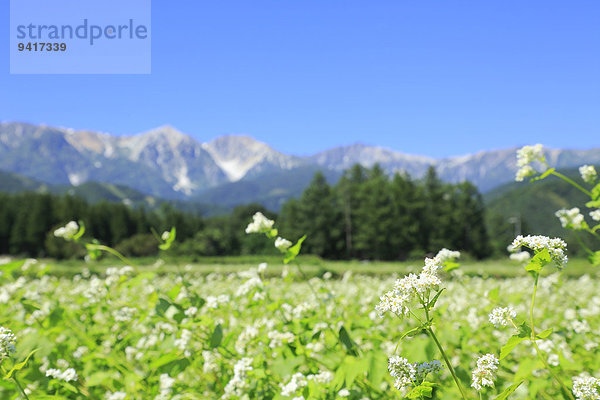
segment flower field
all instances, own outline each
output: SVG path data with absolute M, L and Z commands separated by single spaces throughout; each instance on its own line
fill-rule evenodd
M 52 274 L 46 265 L 32 260 L 8 262 L 0 266 L 0 394 L 2 399 L 221 399 L 449 399 L 547 399 L 600 400 L 600 296 L 597 267 L 600 263 L 600 252 L 586 248 L 590 263 L 581 275 L 568 275 L 569 263 L 567 244 L 560 238 L 518 235 L 508 247 L 512 260 L 505 263 L 524 274 L 503 278 L 466 275 L 457 262 L 461 253 L 444 248 L 402 277 L 395 274 L 374 276 L 349 272 L 334 278 L 330 271 L 307 277 L 297 258 L 306 235 L 293 242 L 279 236 L 274 222 L 257 211 L 245 233 L 264 235 L 282 253 L 284 268 L 274 275 L 265 262 L 244 271 L 200 273 L 191 266 L 172 272 L 131 267 L 132 263 L 116 250 L 84 237 L 85 227 L 73 221 L 55 231 L 53 235 L 84 245 L 91 260 L 106 252 L 120 259 L 126 265 L 92 273 L 86 269 L 71 277 Z M 519 151 L 517 180 L 554 176 L 567 181 L 589 196 L 590 220 L 599 221 L 600 189 L 593 166 L 580 167 L 582 179 L 591 191 L 547 166 L 540 144 L 525 147 Z M 563 227 L 599 237 L 600 224 L 586 222 L 578 207 L 555 212 Z M 175 227 L 159 236 L 161 250 L 167 250 L 176 239 Z M 533 161 L 546 166 L 545 173 L 532 168 Z
M 380 278 L 348 273 L 340 279 L 313 278 L 308 281 L 295 280 L 294 267 L 284 276 L 264 277 L 270 267 L 264 265 L 241 273 L 199 275 L 189 272 L 161 275 L 151 272 L 136 273 L 131 267 L 111 268 L 101 275 L 83 272 L 71 278 L 48 276 L 42 263 L 17 262 L 3 266 L 0 286 L 1 322 L 16 334 L 16 352 L 10 357 L 21 362 L 32 350 L 37 350 L 22 369 L 13 373 L 30 398 L 167 399 L 259 398 L 372 399 L 401 398 L 401 393 L 393 387 L 394 379 L 388 372 L 388 359 L 396 353 L 413 363 L 442 358 L 437 348 L 425 332 L 415 332 L 398 343 L 403 333 L 414 327 L 410 320 L 379 316 L 375 309 L 381 295 L 392 287 L 397 277 Z M 492 325 L 489 315 L 495 307 L 513 306 L 516 325 L 527 319 L 532 280 L 529 276 L 501 280 L 462 276 L 459 269 L 440 275 L 446 289 L 434 307 L 435 330 L 469 398 L 480 398 L 471 386 L 471 373 L 478 357 L 488 353 L 498 355 L 516 329 L 510 326 Z M 600 336 L 600 296 L 597 279 L 586 275 L 576 279 L 561 279 L 558 272 L 540 278 L 535 313 L 539 332 L 552 328 L 552 334 L 537 342 L 547 362 L 570 388 L 571 378 L 586 370 L 595 375 L 600 369 L 598 343 Z M 514 382 L 526 380 L 510 397 L 516 399 L 563 399 L 559 388 L 536 355 L 533 346 L 525 340 L 500 362 L 495 387 L 482 390 L 482 398 L 492 398 Z M 447 368 L 442 368 L 440 375 L 430 375 L 433 399 L 455 399 L 461 397 Z M 1 398 L 20 398 L 13 379 L 2 381 Z M 7 374 L 12 362 L 6 358 L 1 365 Z

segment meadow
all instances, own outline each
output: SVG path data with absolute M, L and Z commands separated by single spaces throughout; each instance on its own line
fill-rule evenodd
M 305 236 L 294 243 L 279 236 L 273 221 L 256 212 L 245 233 L 262 235 L 281 251 L 281 257 L 206 258 L 196 265 L 174 260 L 129 260 L 115 250 L 85 237 L 85 227 L 73 221 L 55 231 L 53 235 L 86 247 L 89 261 L 4 260 L 0 266 L 0 398 L 5 399 L 295 399 L 535 399 L 600 399 L 600 350 L 600 296 L 598 292 L 600 252 L 588 249 L 589 259 L 568 260 L 567 244 L 558 238 L 539 236 L 518 236 L 509 247 L 511 258 L 481 262 L 466 259 L 462 266 L 460 252 L 444 249 L 422 260 L 402 263 L 360 262 L 330 262 L 300 254 Z M 537 176 L 542 179 L 555 173 L 550 167 L 541 175 L 528 164 L 535 160 L 545 162 L 540 148 L 528 146 L 519 152 L 519 178 Z M 555 213 L 565 228 L 598 237 L 599 224 L 590 226 L 577 208 Z M 588 207 L 600 208 L 600 183 L 589 191 L 573 181 L 592 198 Z M 159 236 L 161 250 L 168 250 L 177 237 L 174 229 Z M 598 179 L 588 166 L 582 173 L 583 181 Z M 600 211 L 591 211 L 592 220 L 600 221 Z M 111 257 L 94 262 L 103 253 Z

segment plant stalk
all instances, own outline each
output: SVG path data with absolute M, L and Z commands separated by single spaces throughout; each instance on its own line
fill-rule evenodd
M 441 353 L 448 368 L 451 373 L 454 380 L 462 396 L 463 400 L 468 399 L 457 376 L 449 360 L 436 336 L 433 331 L 431 327 L 426 329 L 436 344 Z

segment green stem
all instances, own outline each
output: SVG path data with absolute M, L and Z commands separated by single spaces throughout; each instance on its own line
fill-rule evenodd
M 588 254 L 592 255 L 595 253 L 585 245 L 577 232 L 577 231 L 574 230 L 575 235 L 578 242 L 582 247 Z
M 591 192 L 587 190 L 577 183 L 571 179 L 558 172 L 554 171 L 553 170 L 552 174 L 569 183 L 587 195 L 591 197 Z
M 125 263 L 126 264 L 132 266 L 136 265 L 133 263 L 119 252 L 116 250 L 108 246 L 96 244 L 86 244 L 89 249 L 99 250 L 104 251 L 111 254 L 115 256 Z
M 448 368 L 462 396 L 463 400 L 466 400 L 467 398 L 458 378 L 453 368 L 440 343 L 434 333 L 431 327 L 427 329 L 427 330 L 430 335 L 436 344 L 441 353 Z
M 536 341 L 535 330 L 533 315 L 535 301 L 538 283 L 539 277 L 539 273 L 536 273 L 534 287 L 532 295 L 530 311 L 531 336 L 530 340 L 536 350 L 537 355 L 546 368 L 554 379 L 568 396 L 571 400 L 575 400 L 571 392 L 562 381 L 555 373 L 550 367 L 547 363 L 546 359 L 537 345 Z
M 21 393 L 24 397 L 26 400 L 30 400 L 29 399 L 27 395 L 21 385 L 16 376 L 16 372 L 14 372 L 12 376 L 12 377 Z

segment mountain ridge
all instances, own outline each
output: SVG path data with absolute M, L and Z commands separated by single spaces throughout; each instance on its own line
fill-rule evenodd
M 460 156 L 439 158 L 404 153 L 383 147 L 357 143 L 328 149 L 310 156 L 296 156 L 283 153 L 247 135 L 224 135 L 203 143 L 167 124 L 135 135 L 117 136 L 108 133 L 3 121 L 0 125 L 0 169 L 52 184 L 71 184 L 76 186 L 88 181 L 94 181 L 126 186 L 146 194 L 168 199 L 214 198 L 210 193 L 223 193 L 224 188 L 230 188 L 234 193 L 236 183 L 247 188 L 254 187 L 247 183 L 260 179 L 272 183 L 272 187 L 262 184 L 255 186 L 271 192 L 277 192 L 284 176 L 288 175 L 290 180 L 282 193 L 297 192 L 289 189 L 295 184 L 306 186 L 305 171 L 319 169 L 332 176 L 339 176 L 342 171 L 357 163 L 367 167 L 378 164 L 390 175 L 403 171 L 416 178 L 422 177 L 430 166 L 435 167 L 441 179 L 453 183 L 469 180 L 484 192 L 511 181 L 517 169 L 515 148 L 485 151 Z M 561 168 L 575 167 L 584 163 L 600 164 L 600 148 L 584 150 L 544 148 L 549 164 Z M 265 196 L 249 191 L 250 199 L 238 199 L 248 201 Z

